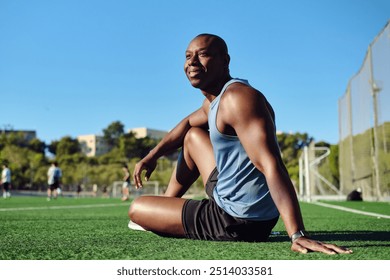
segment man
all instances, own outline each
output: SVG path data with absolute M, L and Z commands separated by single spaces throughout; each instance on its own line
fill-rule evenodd
M 130 200 L 129 199 L 130 190 L 129 192 L 130 185 L 130 175 L 131 177 L 127 164 L 124 164 L 122 167 L 123 175 L 124 173 L 123 177 L 122 192 L 122 196 L 121 200 L 124 201 Z
M 351 253 L 351 251 L 332 244 L 326 244 L 312 240 L 305 231 L 304 225 L 295 191 L 281 157 L 275 134 L 274 111 L 263 95 L 244 80 L 232 79 L 229 72 L 230 57 L 224 40 L 217 36 L 209 34 L 201 34 L 194 38 L 187 48 L 184 70 L 192 86 L 199 89 L 206 98 L 200 108 L 185 118 L 172 130 L 161 141 L 146 157 L 136 164 L 133 175 L 136 187 L 142 187 L 141 172 L 146 171 L 145 176 L 147 180 L 156 167 L 157 159 L 167 153 L 182 147 L 178 162 L 164 196 L 141 196 L 134 201 L 129 210 L 129 216 L 132 222 L 141 227 L 161 235 L 209 240 L 254 241 L 265 241 L 276 223 L 280 214 L 292 242 L 291 250 L 303 253 L 318 251 L 328 254 Z M 183 199 L 183 195 L 200 174 L 210 199 L 200 201 Z
M 11 196 L 10 192 L 11 182 L 11 172 L 9 168 L 7 163 L 3 163 L 3 168 L 2 172 L 1 181 L 3 192 L 3 197 L 4 199 L 12 197 Z
M 48 200 L 49 202 L 52 198 L 56 199 L 58 194 L 57 190 L 60 186 L 60 180 L 62 176 L 62 172 L 60 168 L 59 169 L 58 164 L 57 162 L 53 162 L 48 170 L 47 174 L 48 178 L 47 201 Z

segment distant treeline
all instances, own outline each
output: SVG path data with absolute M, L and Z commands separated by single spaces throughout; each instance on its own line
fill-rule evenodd
M 27 141 L 22 133 L 14 133 L 0 134 L 0 161 L 8 163 L 12 173 L 12 189 L 45 190 L 47 187 L 47 171 L 52 161 L 57 161 L 63 173 L 62 184 L 64 190 L 75 190 L 77 185 L 83 184 L 86 190 L 91 189 L 93 184 L 97 184 L 101 188 L 112 185 L 113 181 L 120 181 L 123 175 L 121 167 L 126 163 L 132 171 L 135 163 L 144 156 L 160 141 L 148 137 L 137 139 L 133 133 L 125 133 L 123 123 L 115 121 L 102 131 L 104 139 L 112 147 L 111 151 L 103 155 L 94 157 L 88 157 L 82 154 L 80 145 L 77 139 L 67 136 L 50 143 L 45 143 L 37 138 Z M 298 163 L 302 148 L 314 139 L 306 133 L 282 133 L 277 136 L 283 159 L 294 183 L 297 187 L 299 175 L 299 167 Z M 162 187 L 167 185 L 177 157 L 177 152 L 160 159 L 151 180 L 158 181 Z M 337 185 L 339 180 L 338 167 L 338 146 L 332 146 L 322 141 L 316 145 L 331 147 L 333 152 L 320 167 L 326 174 L 327 179 Z M 199 188 L 203 187 L 200 179 L 194 184 Z

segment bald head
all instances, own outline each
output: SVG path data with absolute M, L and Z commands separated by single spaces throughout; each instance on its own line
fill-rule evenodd
M 220 37 L 213 34 L 203 33 L 198 35 L 192 40 L 194 40 L 201 37 L 205 37 L 206 40 L 210 42 L 210 47 L 211 45 L 213 46 L 220 51 L 220 54 L 224 55 L 228 55 L 228 48 L 226 42 Z
M 229 66 L 230 58 L 228 54 L 227 46 L 224 40 L 218 36 L 211 34 L 199 34 L 190 43 L 186 51 L 186 58 L 184 68 L 186 74 L 193 87 L 198 88 L 205 92 L 210 91 L 218 92 L 227 81 L 231 78 L 229 72 Z

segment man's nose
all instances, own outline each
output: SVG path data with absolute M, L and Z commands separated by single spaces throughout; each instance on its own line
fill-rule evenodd
M 189 66 L 196 65 L 199 63 L 198 57 L 197 55 L 193 55 L 188 61 L 188 64 Z

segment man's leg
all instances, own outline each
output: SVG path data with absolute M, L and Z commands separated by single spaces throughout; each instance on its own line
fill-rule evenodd
M 215 165 L 212 148 L 208 133 L 204 130 L 199 128 L 192 128 L 186 135 L 183 146 L 183 150 L 172 176 L 165 194 L 163 197 L 153 196 L 142 196 L 137 198 L 132 204 L 129 211 L 129 216 L 131 220 L 146 229 L 163 235 L 174 236 L 184 236 L 184 229 L 182 223 L 182 211 L 185 199 L 180 198 L 197 178 L 200 174 L 205 184 Z
M 57 199 L 57 192 L 58 184 L 55 184 L 53 190 L 52 189 L 52 194 L 54 199 Z
M 200 175 L 203 181 L 203 185 L 205 185 L 209 176 L 216 166 L 214 158 L 213 151 L 208 132 L 200 128 L 192 128 L 187 134 L 184 140 L 183 148 L 178 160 L 177 165 L 172 175 L 167 189 L 164 195 L 172 197 L 181 197 L 195 181 Z
M 6 182 L 8 183 L 3 184 L 5 185 L 5 188 L 6 198 L 10 198 L 11 197 L 10 190 L 10 183 Z
M 4 184 L 2 184 L 3 197 L 5 200 L 6 196 L 6 190 Z
M 47 191 L 47 200 L 49 201 L 51 198 L 51 187 L 49 184 Z
M 128 183 L 124 183 L 122 187 L 122 201 L 125 201 L 129 200 L 129 185 Z

